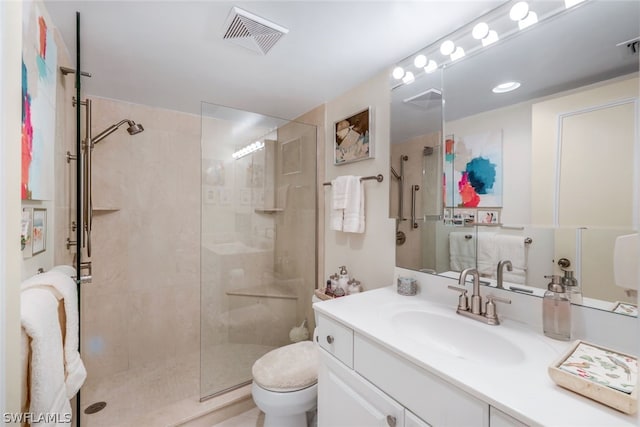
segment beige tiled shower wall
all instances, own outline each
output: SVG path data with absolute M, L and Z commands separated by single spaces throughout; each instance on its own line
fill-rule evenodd
M 126 117 L 144 125 L 145 132 L 132 136 L 127 133 L 125 126 L 96 145 L 93 154 L 93 200 L 94 212 L 92 246 L 93 282 L 82 287 L 82 336 L 83 358 L 92 380 L 167 358 L 179 357 L 198 351 L 200 307 L 199 299 L 200 161 L 200 116 L 93 97 L 93 135 Z

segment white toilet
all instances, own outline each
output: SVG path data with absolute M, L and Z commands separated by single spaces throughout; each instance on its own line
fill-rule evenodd
M 263 356 L 254 363 L 252 370 L 253 379 L 252 388 L 252 396 L 257 407 L 265 414 L 264 427 L 307 427 L 307 412 L 316 408 L 317 401 L 318 350 L 314 341 L 302 341 L 272 350 Z

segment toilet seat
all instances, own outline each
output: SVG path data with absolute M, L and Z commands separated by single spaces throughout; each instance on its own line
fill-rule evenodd
M 272 350 L 264 355 L 253 364 L 252 371 L 254 382 L 262 388 L 270 391 L 283 393 L 299 391 L 314 385 L 317 381 L 319 360 L 317 346 L 311 341 L 302 341 Z

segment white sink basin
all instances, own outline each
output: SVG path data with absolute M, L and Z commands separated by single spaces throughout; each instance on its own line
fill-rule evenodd
M 490 329 L 501 327 L 484 325 L 472 319 L 467 318 L 454 314 L 446 315 L 425 311 L 409 311 L 398 313 L 392 316 L 392 326 L 397 332 L 405 337 L 421 344 L 427 345 L 436 350 L 457 358 L 478 362 L 498 365 L 515 364 L 522 362 L 525 358 L 525 353 L 517 346 Z

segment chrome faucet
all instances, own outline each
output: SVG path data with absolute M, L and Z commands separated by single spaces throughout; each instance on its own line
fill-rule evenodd
M 503 284 L 503 270 L 506 265 L 506 267 L 509 272 L 513 271 L 513 269 L 512 264 L 510 260 L 500 260 L 497 266 L 497 288 L 500 289 L 504 289 Z
M 490 325 L 498 325 L 499 323 L 494 302 L 501 302 L 510 304 L 511 300 L 504 298 L 497 297 L 492 295 L 487 296 L 487 301 L 484 312 L 482 309 L 482 298 L 480 294 L 480 283 L 479 274 L 477 270 L 473 268 L 468 268 L 461 272 L 458 282 L 459 286 L 448 286 L 448 288 L 461 292 L 456 313 Z M 467 299 L 466 278 L 470 273 L 473 278 L 473 287 L 470 308 Z

